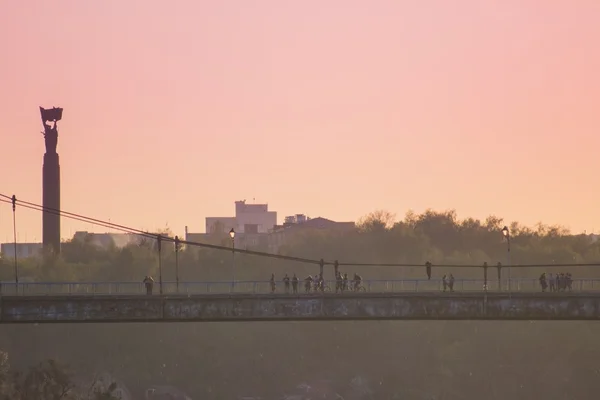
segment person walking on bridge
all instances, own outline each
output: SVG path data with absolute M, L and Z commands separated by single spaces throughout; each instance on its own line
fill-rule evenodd
M 341 292 L 343 292 L 342 287 L 342 275 L 339 271 L 337 272 L 336 273 L 336 293 Z
M 556 286 L 556 282 L 554 277 L 552 273 L 548 273 L 548 278 L 547 278 L 549 286 L 549 291 L 551 292 L 555 292 Z
M 432 269 L 432 265 L 428 260 L 425 265 L 426 267 L 426 271 L 427 279 L 430 280 L 431 280 Z
M 297 274 L 294 274 L 292 280 L 292 285 L 293 293 L 296 294 L 298 293 L 298 286 L 299 280 L 296 275 Z
M 546 273 L 545 272 L 540 275 L 539 280 L 540 285 L 542 292 L 545 292 L 548 285 L 547 286 L 547 282 Z
M 286 295 L 287 294 L 289 294 L 290 284 L 290 279 L 288 275 L 286 273 L 283 279 L 283 281 Z
M 146 276 L 143 282 L 145 284 L 146 292 L 147 295 L 152 295 L 153 287 L 154 283 L 154 279 L 150 276 Z

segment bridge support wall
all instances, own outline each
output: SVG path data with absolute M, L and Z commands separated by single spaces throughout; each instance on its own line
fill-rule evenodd
M 575 295 L 565 294 L 543 296 L 539 294 L 523 295 L 458 295 L 412 295 L 392 296 L 366 294 L 358 296 L 266 296 L 147 296 L 29 296 L 0 297 L 0 323 L 46 323 L 103 322 L 187 322 L 233 321 L 386 320 L 600 320 L 600 296 L 580 294 Z

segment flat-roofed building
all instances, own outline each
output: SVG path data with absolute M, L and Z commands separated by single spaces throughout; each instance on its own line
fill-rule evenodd
M 249 248 L 268 245 L 268 236 L 273 230 L 277 224 L 277 211 L 269 211 L 268 204 L 255 204 L 247 203 L 246 200 L 235 201 L 235 215 L 222 217 L 206 217 L 205 222 L 205 233 L 192 233 L 188 231 L 186 226 L 186 241 L 207 242 L 223 241 L 229 243 L 226 239 L 229 238 L 229 232 L 233 229 L 235 233 L 235 246 L 238 248 Z
M 22 259 L 41 255 L 43 247 L 43 243 L 16 243 L 16 254 L 18 259 Z M 15 243 L 4 243 L 0 245 L 0 252 L 4 258 L 15 258 Z

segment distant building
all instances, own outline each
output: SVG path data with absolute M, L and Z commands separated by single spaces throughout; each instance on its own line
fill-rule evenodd
M 277 252 L 281 246 L 287 244 L 293 236 L 300 232 L 305 232 L 311 230 L 323 230 L 339 232 L 346 232 L 355 229 L 355 222 L 337 222 L 321 217 L 310 219 L 304 214 L 296 214 L 285 218 L 283 225 L 277 225 L 277 212 L 268 210 L 268 204 L 248 204 L 244 201 L 235 201 L 235 217 L 206 217 L 206 233 L 190 233 L 186 226 L 185 235 L 185 241 L 206 243 L 210 242 L 215 243 L 215 239 L 223 242 L 218 244 L 230 244 L 229 233 L 232 228 L 235 232 L 235 248 L 243 248 L 262 247 L 271 252 Z
M 351 231 L 355 229 L 355 222 L 337 222 L 325 218 L 319 217 L 311 219 L 302 214 L 286 217 L 283 225 L 277 225 L 269 236 L 268 247 L 270 252 L 278 252 L 281 246 L 288 244 L 293 237 L 300 233 L 317 230 L 324 231 L 330 231 L 339 233 L 343 233 Z
M 268 204 L 248 204 L 244 200 L 235 202 L 235 217 L 206 217 L 206 233 L 228 233 L 232 228 L 237 233 L 244 234 L 242 233 L 256 234 L 260 233 L 264 234 L 268 233 L 274 228 L 277 223 L 277 212 L 268 210 Z
M 17 243 L 16 248 L 17 258 L 22 259 L 41 255 L 43 247 L 43 243 Z M 15 259 L 15 243 L 4 243 L 0 245 L 0 252 L 4 258 L 8 258 Z
M 231 217 L 207 217 L 205 223 L 205 233 L 189 233 L 186 227 L 185 241 L 198 242 L 205 242 L 216 237 L 229 238 L 229 232 L 233 229 L 235 233 L 235 247 L 242 248 L 254 247 L 268 244 L 268 234 L 273 231 L 277 223 L 277 211 L 269 211 L 268 204 L 247 204 L 245 200 L 235 202 L 235 216 Z
M 228 233 L 233 228 L 237 233 L 237 221 L 235 217 L 208 217 L 204 220 L 206 225 L 205 230 L 207 234 L 224 234 Z

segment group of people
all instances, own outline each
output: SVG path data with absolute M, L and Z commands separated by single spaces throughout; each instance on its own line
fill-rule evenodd
M 362 285 L 362 277 L 358 274 L 355 273 L 351 282 L 351 286 L 349 286 L 349 279 L 347 273 L 343 274 L 340 272 L 336 272 L 336 293 L 342 293 L 348 290 L 351 290 L 357 292 L 365 289 Z
M 553 275 L 552 273 L 542 273 L 539 279 L 540 285 L 542 289 L 542 292 L 545 292 L 548 288 L 550 292 L 568 291 L 572 291 L 572 282 L 573 282 L 571 273 L 557 273 Z
M 538 279 L 543 293 L 547 290 L 550 292 L 571 291 L 573 279 L 571 273 L 542 273 Z M 343 293 L 349 290 L 357 292 L 366 290 L 362 285 L 362 277 L 355 273 L 351 282 L 347 273 L 336 272 L 336 280 L 335 293 Z M 330 291 L 330 288 L 326 284 L 321 273 L 314 276 L 308 275 L 304 280 L 304 285 L 305 293 Z M 299 280 L 295 273 L 291 279 L 286 273 L 282 280 L 285 293 L 289 294 L 291 288 L 291 293 L 298 294 Z M 452 274 L 442 276 L 443 292 L 449 291 L 453 293 L 455 278 Z M 147 295 L 151 295 L 153 291 L 154 279 L 150 276 L 146 276 L 143 281 Z M 276 287 L 275 275 L 271 274 L 270 282 L 271 293 L 275 293 Z M 484 290 L 488 289 L 484 286 Z
M 364 290 L 362 286 L 362 277 L 355 273 L 352 282 L 349 281 L 348 274 L 343 274 L 337 271 L 336 276 L 336 282 L 335 293 L 342 293 L 350 289 L 350 290 L 357 291 Z M 308 275 L 304 280 L 304 285 L 305 293 L 318 292 L 324 292 L 330 290 L 327 286 L 321 273 L 314 276 Z M 284 287 L 285 294 L 290 294 L 290 287 L 293 294 L 297 294 L 298 290 L 299 280 L 295 273 L 291 279 L 286 273 L 282 280 Z M 271 293 L 276 292 L 276 282 L 274 274 L 272 274 L 270 280 L 270 285 Z

